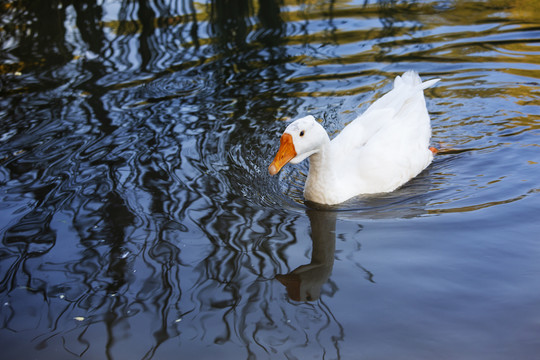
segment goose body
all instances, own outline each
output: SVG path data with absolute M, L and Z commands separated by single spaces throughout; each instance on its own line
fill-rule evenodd
M 431 163 L 434 154 L 429 147 L 431 132 L 430 120 L 426 107 L 423 90 L 435 84 L 439 79 L 423 82 L 415 71 L 409 71 L 395 78 L 393 89 L 375 102 L 361 115 L 348 125 L 332 141 L 321 125 L 310 115 L 292 122 L 285 130 L 281 138 L 279 150 L 269 168 L 269 174 L 274 175 L 287 163 L 297 164 L 307 158 L 311 160 L 304 190 L 305 200 L 328 205 L 341 203 L 357 195 L 390 192 L 396 189 L 417 175 Z

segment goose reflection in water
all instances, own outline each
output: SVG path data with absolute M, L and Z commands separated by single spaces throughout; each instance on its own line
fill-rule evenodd
M 310 221 L 311 229 L 312 247 L 311 262 L 300 266 L 287 274 L 280 274 L 276 275 L 276 279 L 283 284 L 286 288 L 289 298 L 295 301 L 315 301 L 319 299 L 322 287 L 328 280 L 333 268 L 335 251 L 336 239 L 335 233 L 336 225 L 337 211 L 311 209 L 305 210 Z M 371 279 L 372 275 L 369 271 L 363 269 L 368 275 L 368 279 Z
M 286 287 L 288 295 L 292 300 L 299 301 L 313 301 L 318 299 L 320 295 L 322 285 L 327 282 L 333 267 L 334 262 L 335 244 L 336 212 L 309 209 L 306 211 L 309 218 L 311 226 L 311 235 L 313 244 L 311 260 L 310 264 L 301 265 L 289 273 L 277 275 L 276 279 L 280 281 Z
M 342 220 L 358 222 L 362 219 L 394 219 L 399 218 L 403 219 L 420 217 L 428 213 L 427 206 L 428 199 L 425 195 L 433 185 L 431 180 L 436 177 L 433 168 L 428 168 L 417 178 L 412 180 L 402 187 L 391 193 L 360 197 L 351 200 L 340 205 L 340 210 L 331 206 L 326 206 L 307 201 L 306 205 L 310 207 L 306 211 L 311 227 L 312 251 L 310 263 L 299 266 L 288 274 L 279 274 L 275 277 L 285 288 L 290 299 L 296 301 L 315 301 L 319 299 L 322 286 L 328 281 L 334 265 L 336 240 L 336 223 L 338 216 Z M 370 271 L 359 264 L 355 264 L 364 272 L 367 280 L 373 283 L 373 275 Z

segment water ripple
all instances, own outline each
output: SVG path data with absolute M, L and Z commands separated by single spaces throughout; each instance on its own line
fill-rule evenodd
M 378 308 L 399 297 L 408 308 L 397 317 L 417 332 L 393 330 L 408 340 L 408 333 L 441 344 L 413 324 L 430 325 L 437 316 L 424 312 L 412 321 L 406 316 L 427 298 L 406 298 L 410 292 L 432 295 L 439 285 L 420 290 L 418 271 L 436 274 L 439 264 L 468 273 L 460 279 L 467 285 L 485 263 L 450 262 L 442 253 L 463 257 L 469 248 L 457 253 L 460 239 L 450 241 L 438 252 L 427 252 L 431 243 L 413 246 L 400 234 L 407 226 L 420 228 L 405 234 L 411 238 L 425 231 L 452 228 L 459 238 L 461 222 L 473 217 L 476 221 L 515 222 L 526 239 L 533 236 L 533 225 L 514 206 L 534 215 L 537 206 L 540 72 L 536 5 L 520 1 L 488 2 L 413 1 L 277 2 L 246 2 L 241 11 L 218 1 L 198 2 L 189 1 L 149 3 L 129 2 L 14 4 L 2 6 L 0 69 L 0 298 L 3 345 L 7 357 L 41 357 L 61 353 L 90 358 L 171 358 L 180 349 L 187 358 L 218 352 L 225 358 L 321 357 L 344 358 L 360 349 L 350 339 L 369 339 L 381 329 L 375 316 L 399 307 Z M 358 197 L 333 208 L 304 202 L 302 191 L 308 169 L 307 163 L 286 167 L 276 178 L 266 173 L 288 120 L 310 113 L 320 119 L 332 137 L 389 89 L 395 76 L 411 68 L 426 78 L 442 77 L 441 82 L 425 93 L 432 120 L 433 144 L 441 150 L 430 167 L 394 193 Z M 427 304 L 426 311 L 454 307 L 440 297 Z M 389 285 L 388 267 L 411 276 Z M 498 249 L 477 240 L 496 262 L 495 249 L 505 254 L 520 247 Z M 395 355 L 361 342 L 376 357 L 389 358 Z M 477 287 L 495 299 L 502 294 L 483 283 Z M 469 327 L 449 329 L 469 337 Z M 530 309 L 511 296 L 515 309 Z M 508 282 L 522 282 L 527 269 Z M 391 236 L 404 240 L 402 245 L 387 242 Z M 497 225 L 484 237 L 497 238 Z M 50 28 L 37 20 L 50 17 Z M 521 268 L 525 253 L 516 254 Z M 364 243 L 372 250 L 365 257 Z M 418 359 L 418 351 L 405 354 Z M 525 321 L 513 327 L 532 326 Z M 535 244 L 521 243 L 528 250 Z

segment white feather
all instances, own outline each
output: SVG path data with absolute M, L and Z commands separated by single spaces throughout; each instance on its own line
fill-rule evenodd
M 310 158 L 310 168 L 304 191 L 304 199 L 323 204 L 337 204 L 358 195 L 393 191 L 417 175 L 431 163 L 434 154 L 429 150 L 431 131 L 430 120 L 426 107 L 423 90 L 436 83 L 439 79 L 423 82 L 415 71 L 409 71 L 395 79 L 393 89 L 375 102 L 360 116 L 343 129 L 341 133 L 331 141 L 323 127 L 311 116 L 305 117 L 290 124 L 284 132 L 292 135 L 297 156 L 290 163 L 297 163 L 308 157 Z

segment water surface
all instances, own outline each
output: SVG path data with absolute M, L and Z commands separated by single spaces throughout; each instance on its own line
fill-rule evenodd
M 3 4 L 0 13 L 0 236 L 0 343 L 6 358 L 74 359 L 216 359 L 320 359 L 536 359 L 540 349 L 540 235 L 540 31 L 538 2 L 515 0 L 471 1 L 158 1 L 59 1 Z M 424 79 L 443 79 L 425 94 L 432 120 L 433 144 L 441 150 L 430 167 L 394 193 L 360 197 L 329 210 L 303 201 L 302 190 L 309 164 L 285 167 L 276 178 L 266 173 L 288 119 L 314 114 L 333 135 L 392 87 L 393 77 L 409 69 L 417 70 Z

